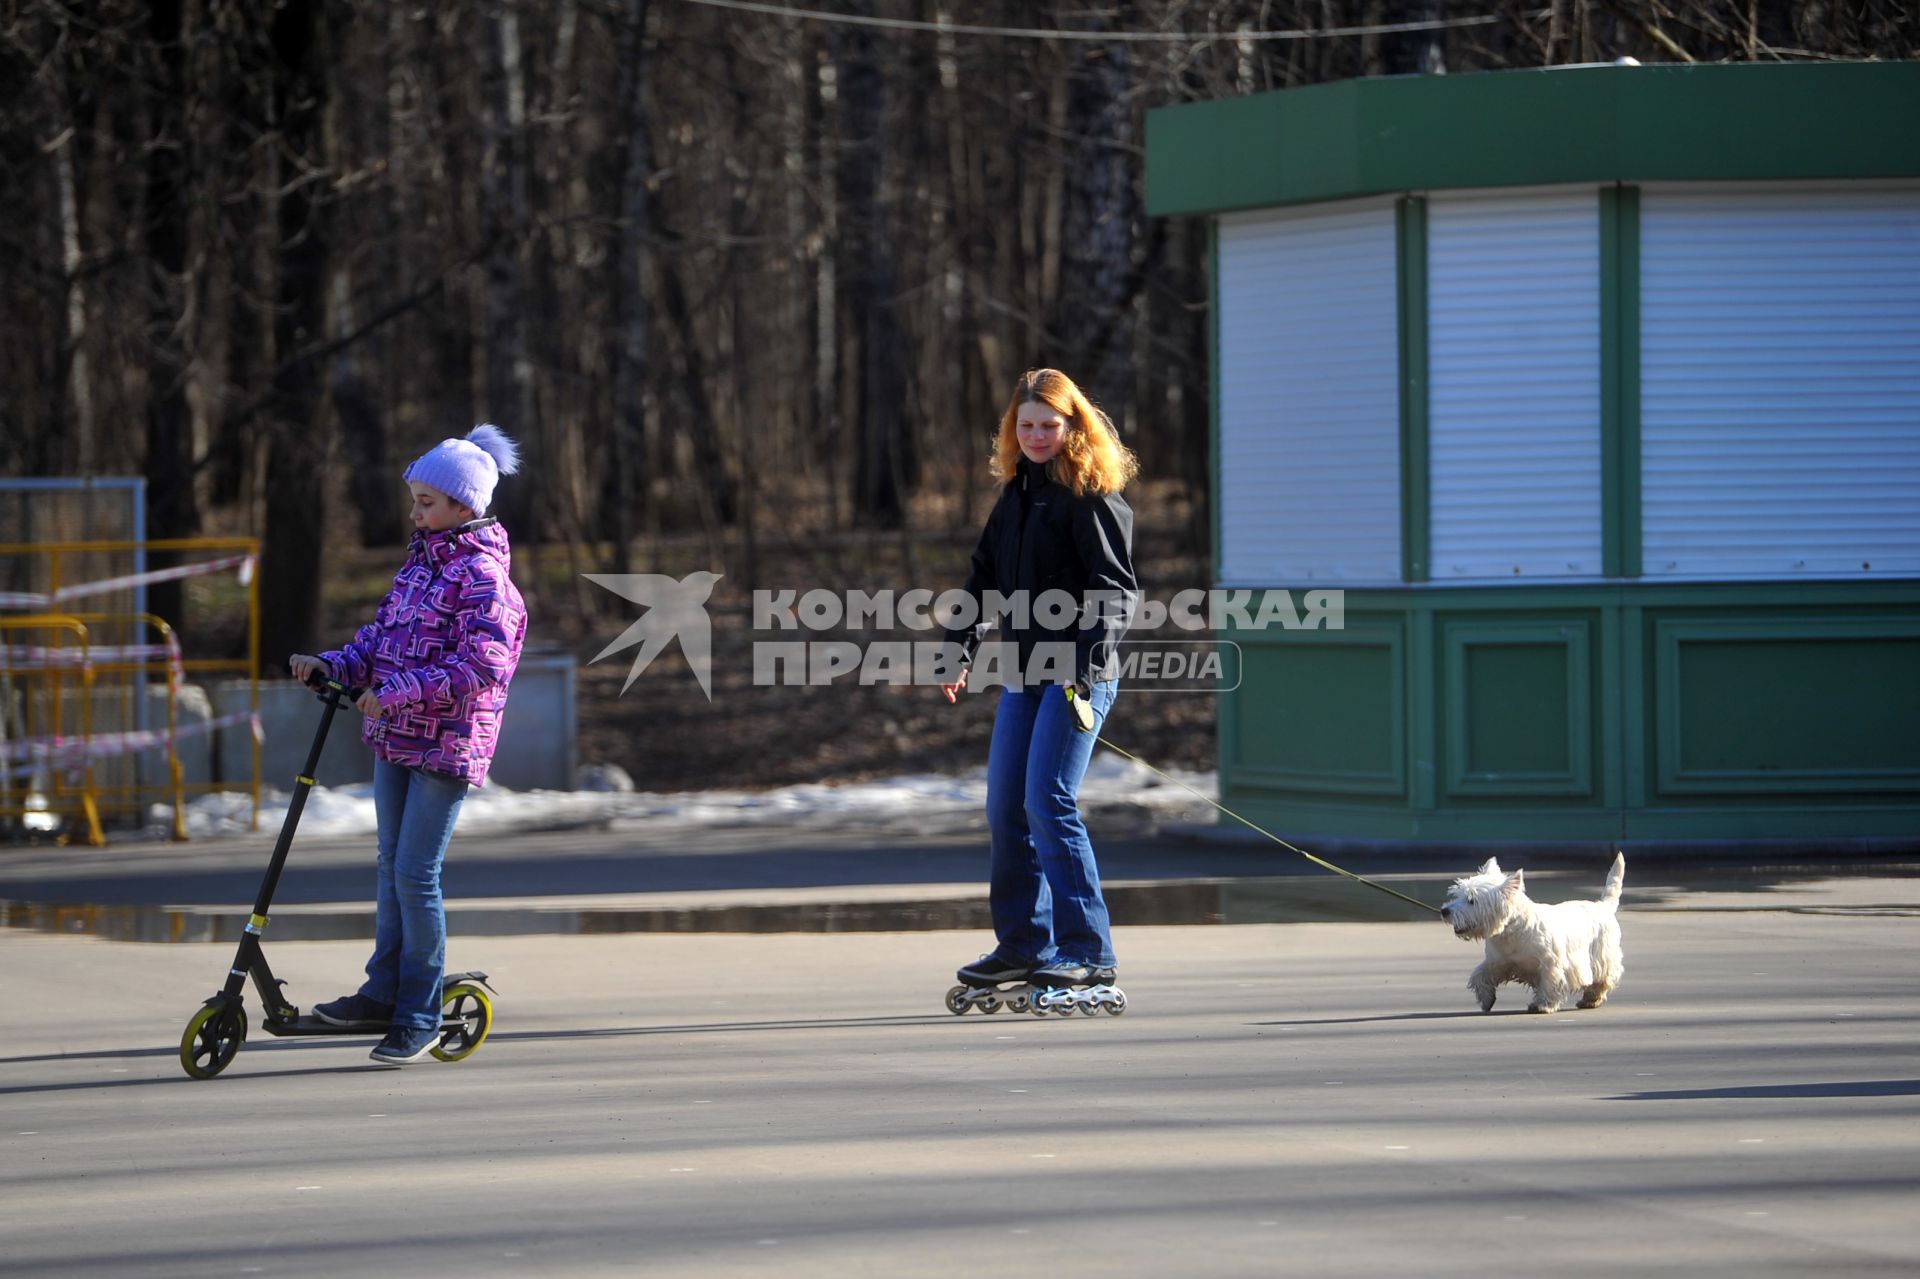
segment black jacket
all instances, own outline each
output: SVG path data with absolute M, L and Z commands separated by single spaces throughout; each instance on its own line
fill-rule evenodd
M 963 590 L 976 601 L 977 624 L 947 631 L 949 639 L 962 645 L 968 660 L 998 618 L 985 613 L 984 596 L 990 590 L 1007 597 L 1023 591 L 1028 601 L 1027 626 L 1016 627 L 1017 613 L 1007 614 L 1006 634 L 1018 647 L 1021 669 L 1027 672 L 1036 643 L 1070 640 L 1075 644 L 1074 678 L 1087 684 L 1118 678 L 1118 644 L 1139 594 L 1131 553 L 1133 518 L 1130 507 L 1118 493 L 1078 495 L 1023 458 L 1000 494 L 972 557 L 971 572 Z M 1079 613 L 1058 630 L 1049 630 L 1033 601 L 1050 589 L 1070 594 Z

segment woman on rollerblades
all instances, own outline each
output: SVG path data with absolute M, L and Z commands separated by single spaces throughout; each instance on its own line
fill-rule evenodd
M 1118 690 L 1118 646 L 1138 591 L 1131 555 L 1132 512 L 1120 492 L 1137 472 L 1137 461 L 1108 418 L 1065 373 L 1039 368 L 1022 375 L 1000 422 L 989 469 L 1003 486 L 974 552 L 965 591 L 975 604 L 975 624 L 947 632 L 964 653 L 959 679 L 944 688 L 950 701 L 964 688 L 981 641 L 997 620 L 987 609 L 1005 607 L 1004 631 L 1013 651 L 995 717 L 988 764 L 991 911 L 998 946 L 961 970 L 947 1006 L 957 1013 L 972 1005 L 993 1012 L 1003 999 L 1017 1011 L 1123 1011 L 1126 997 L 1114 987 L 1116 959 L 1092 844 L 1078 810 L 1078 789 Z M 1054 591 L 1072 602 L 1065 616 L 1040 597 Z

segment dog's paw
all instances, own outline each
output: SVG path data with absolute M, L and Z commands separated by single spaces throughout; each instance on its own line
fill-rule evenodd
M 1546 1015 L 1557 1011 L 1558 1005 L 1536 1002 L 1529 1004 L 1527 1009 L 1529 1013 Z

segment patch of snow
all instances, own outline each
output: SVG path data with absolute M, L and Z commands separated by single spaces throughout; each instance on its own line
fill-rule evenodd
M 581 791 L 511 791 L 493 784 L 471 791 L 457 820 L 460 834 L 499 833 L 611 825 L 614 830 L 664 822 L 706 827 L 777 825 L 886 825 L 972 818 L 983 815 L 986 796 L 985 768 L 958 775 L 915 774 L 841 785 L 808 783 L 764 791 L 716 790 L 680 793 L 635 792 L 625 772 L 614 768 L 583 774 Z M 1080 790 L 1083 812 L 1120 809 L 1185 820 L 1203 819 L 1210 810 L 1202 799 L 1135 762 L 1104 751 L 1095 755 Z M 370 837 L 376 829 L 372 782 L 315 788 L 309 793 L 300 823 L 301 835 L 311 837 Z M 251 797 L 245 792 L 222 792 L 196 797 L 187 805 L 186 824 L 191 840 L 251 834 Z M 262 791 L 259 831 L 272 833 L 283 823 L 290 801 L 290 793 L 269 788 Z M 1214 773 L 1169 771 L 1170 777 L 1210 798 L 1218 794 Z M 149 808 L 148 833 L 163 838 L 172 827 L 172 806 L 157 803 Z

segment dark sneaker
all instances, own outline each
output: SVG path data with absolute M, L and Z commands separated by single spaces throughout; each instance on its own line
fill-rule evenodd
M 357 993 L 316 1005 L 310 1010 L 316 1019 L 331 1025 L 358 1029 L 386 1028 L 391 1021 L 394 1005 L 376 1001 Z
M 957 977 L 963 984 L 980 987 L 1027 980 L 1034 967 L 1031 963 L 1016 962 L 991 953 L 958 970 Z
M 433 1048 L 438 1046 L 442 1032 L 438 1027 L 430 1029 L 406 1027 L 392 1027 L 384 1039 L 370 1054 L 370 1060 L 384 1066 L 406 1066 L 427 1060 Z
M 1062 988 L 1112 984 L 1117 976 L 1113 967 L 1098 967 L 1074 960 L 1057 959 L 1033 972 L 1027 980 L 1036 987 Z

